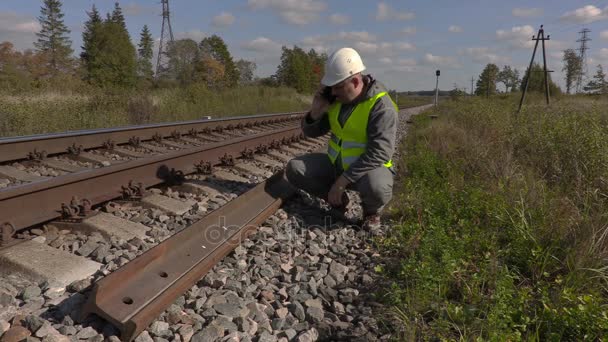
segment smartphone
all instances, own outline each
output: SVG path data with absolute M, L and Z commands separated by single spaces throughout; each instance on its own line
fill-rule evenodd
M 324 86 L 322 93 L 321 92 L 322 97 L 326 99 L 330 104 L 334 102 L 336 100 L 336 96 L 332 95 L 332 92 L 331 87 L 327 86 L 325 88 Z

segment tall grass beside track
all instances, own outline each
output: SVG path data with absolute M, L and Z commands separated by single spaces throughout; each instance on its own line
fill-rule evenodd
M 393 281 L 384 296 L 404 325 L 403 339 L 480 340 L 507 341 L 525 340 L 556 341 L 601 340 L 608 335 L 608 153 L 608 98 L 563 98 L 546 108 L 538 98 L 537 105 L 528 105 L 519 115 L 515 114 L 518 98 L 508 97 L 489 100 L 476 98 L 444 103 L 432 111 L 416 116 L 403 145 L 405 151 L 397 184 L 397 192 L 390 211 L 395 223 L 392 234 L 380 241 L 380 246 L 393 261 L 382 269 Z M 431 113 L 439 117 L 435 120 L 430 120 Z
M 294 89 L 254 86 L 237 88 L 220 91 L 214 91 L 198 84 L 182 88 L 160 89 L 144 92 L 106 92 L 99 90 L 90 89 L 77 94 L 65 93 L 34 92 L 6 95 L 0 94 L 0 136 L 10 136 L 69 131 L 70 130 L 113 127 L 136 124 L 169 122 L 199 119 L 203 116 L 219 117 L 297 111 L 308 109 L 307 99 L 296 93 Z

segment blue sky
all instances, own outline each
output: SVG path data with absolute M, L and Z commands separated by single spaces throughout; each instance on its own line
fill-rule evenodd
M 496 1 L 492 0 L 372 1 L 318 0 L 171 0 L 172 26 L 176 38 L 192 38 L 198 41 L 211 34 L 218 34 L 225 40 L 235 59 L 242 58 L 257 62 L 257 76 L 267 76 L 274 73 L 279 62 L 281 46 L 311 48 L 324 52 L 330 52 L 342 46 L 349 46 L 358 50 L 362 56 L 369 72 L 392 89 L 405 90 L 433 89 L 435 84 L 434 70 L 441 69 L 440 89 L 452 89 L 455 84 L 470 91 L 471 77 L 476 78 L 487 63 L 492 62 L 501 67 L 506 63 L 523 71 L 529 62 L 534 42 L 530 40 L 542 23 L 545 27 L 545 35 L 550 35 L 551 40 L 546 42 L 549 68 L 555 71 L 552 76 L 563 87 L 561 55 L 565 48 L 578 48 L 579 31 L 585 27 L 591 29 L 588 55 L 589 73 L 594 74 L 598 63 L 608 69 L 608 1 Z M 31 48 L 38 27 L 37 20 L 42 0 L 1 0 L 0 5 L 0 41 L 9 40 L 19 49 Z M 119 2 L 124 12 L 133 43 L 137 43 L 143 25 L 147 24 L 156 38 L 161 34 L 160 0 L 128 0 Z M 63 0 L 63 10 L 76 54 L 80 49 L 83 22 L 87 19 L 86 13 L 94 3 L 104 15 L 113 8 L 114 0 Z M 536 60 L 542 62 L 542 56 L 537 54 Z

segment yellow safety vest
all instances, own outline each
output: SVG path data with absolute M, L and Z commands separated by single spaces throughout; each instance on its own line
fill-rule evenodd
M 383 96 L 388 95 L 387 92 L 381 92 L 373 97 L 361 102 L 357 104 L 353 111 L 343 126 L 341 126 L 338 119 L 341 107 L 341 103 L 337 102 L 331 105 L 328 111 L 328 116 L 332 135 L 328 143 L 328 156 L 334 165 L 338 156 L 340 155 L 343 169 L 346 170 L 366 151 L 367 141 L 367 128 L 370 112 L 377 101 Z M 392 159 L 383 164 L 387 168 L 392 167 Z M 393 103 L 396 109 L 398 107 Z

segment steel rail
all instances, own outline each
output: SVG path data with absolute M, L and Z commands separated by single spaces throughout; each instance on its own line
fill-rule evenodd
M 279 208 L 283 201 L 292 195 L 294 191 L 284 178 L 282 171 L 183 230 L 169 238 L 96 283 L 92 292 L 82 311 L 82 318 L 94 313 L 106 319 L 120 329 L 122 341 L 131 341 L 157 318 L 160 313 L 199 280 L 218 262 L 237 246 L 245 238 Z
M 0 190 L 0 226 L 10 226 L 15 231 L 61 217 L 61 203 L 70 203 L 72 198 L 87 199 L 93 206 L 122 196 L 122 186 L 128 186 L 130 182 L 141 183 L 146 188 L 168 181 L 178 172 L 188 174 L 196 171 L 196 164 L 207 163 L 214 165 L 220 164 L 223 156 L 228 155 L 236 157 L 247 148 L 251 149 L 261 145 L 267 145 L 302 136 L 300 125 L 289 127 L 269 132 L 265 132 L 206 145 L 130 161 L 102 168 L 77 172 L 41 181 Z
M 85 130 L 61 133 L 39 135 L 5 138 L 0 138 L 0 163 L 5 162 L 27 159 L 30 154 L 37 152 L 51 155 L 69 152 L 68 148 L 75 146 L 86 150 L 103 147 L 106 143 L 111 142 L 117 145 L 128 143 L 133 136 L 143 141 L 150 140 L 157 136 L 165 138 L 170 137 L 176 133 L 186 135 L 195 132 L 199 133 L 205 130 L 216 130 L 221 128 L 225 129 L 230 127 L 235 128 L 241 126 L 262 124 L 285 121 L 300 118 L 303 113 L 299 112 L 292 113 L 284 113 L 233 117 L 221 119 L 200 120 L 161 124 L 154 124 L 106 129 Z

